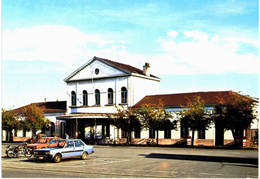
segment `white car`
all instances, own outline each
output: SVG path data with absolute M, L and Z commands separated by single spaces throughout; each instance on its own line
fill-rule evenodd
M 94 153 L 94 151 L 93 146 L 86 145 L 82 140 L 78 139 L 65 139 L 59 140 L 59 139 L 55 142 L 50 144 L 47 148 L 43 149 L 38 149 L 34 151 L 34 155 L 36 158 L 36 160 L 42 159 L 45 160 L 52 160 L 56 163 L 60 162 L 62 159 L 69 158 L 82 158 L 83 160 L 87 159 L 87 155 Z

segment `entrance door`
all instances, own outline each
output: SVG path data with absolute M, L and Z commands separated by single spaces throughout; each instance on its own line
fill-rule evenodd
M 216 121 L 215 124 L 215 145 L 219 145 L 223 146 L 224 144 L 224 130 L 222 126 Z

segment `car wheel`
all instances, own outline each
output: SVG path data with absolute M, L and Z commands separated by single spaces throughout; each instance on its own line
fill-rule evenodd
M 53 159 L 55 163 L 59 163 L 61 160 L 61 155 L 60 154 L 56 154 L 54 157 L 54 159 Z
M 85 152 L 83 152 L 81 158 L 84 160 L 88 159 L 87 158 L 87 153 Z

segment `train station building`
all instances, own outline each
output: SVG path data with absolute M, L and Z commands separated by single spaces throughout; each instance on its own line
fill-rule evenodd
M 187 105 L 187 99 L 191 100 L 198 95 L 206 102 L 205 108 L 209 111 L 213 111 L 214 107 L 217 103 L 217 97 L 221 96 L 225 98 L 230 92 L 237 93 L 230 91 L 198 92 L 190 93 L 164 94 L 159 94 L 159 83 L 162 79 L 150 74 L 150 63 L 145 63 L 142 70 L 132 66 L 97 57 L 94 57 L 81 66 L 64 79 L 67 85 L 67 113 L 56 117 L 60 127 L 59 132 L 62 138 L 66 132 L 73 138 L 80 138 L 85 141 L 95 141 L 100 144 L 113 144 L 111 143 L 124 144 L 126 141 L 127 133 L 121 129 L 116 128 L 111 121 L 108 116 L 117 112 L 116 106 L 131 107 L 137 107 L 147 103 L 155 103 L 162 99 L 167 110 L 176 111 L 181 109 L 181 105 Z M 212 123 L 212 127 L 208 130 L 203 130 L 195 132 L 195 145 L 211 146 L 218 145 L 230 145 L 234 142 L 231 131 L 226 131 Z M 187 141 L 187 137 L 191 136 L 191 131 L 180 124 L 178 130 L 163 131 L 159 131 L 159 144 L 164 145 L 182 145 Z M 155 132 L 152 128 L 147 130 L 135 131 L 131 134 L 132 144 L 142 145 L 146 145 L 147 140 L 155 138 Z M 237 130 L 238 137 L 242 135 L 247 137 L 248 141 L 258 135 L 258 121 L 251 125 L 251 129 L 245 131 Z

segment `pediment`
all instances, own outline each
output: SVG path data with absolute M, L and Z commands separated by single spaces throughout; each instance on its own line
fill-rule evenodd
M 98 59 L 94 57 L 93 59 L 92 59 L 88 62 L 75 71 L 70 75 L 66 78 L 63 80 L 67 82 L 69 81 L 86 80 L 90 79 L 99 78 L 110 77 L 123 75 L 127 74 L 127 72 L 121 69 L 105 63 L 101 60 Z

